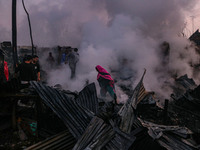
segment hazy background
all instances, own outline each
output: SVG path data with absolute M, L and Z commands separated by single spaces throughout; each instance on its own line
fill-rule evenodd
M 136 81 L 140 78 L 145 68 L 148 70 L 144 79 L 144 84 L 147 90 L 153 90 L 160 94 L 165 98 L 172 92 L 170 88 L 163 83 L 167 82 L 174 84 L 167 70 L 172 70 L 176 72 L 178 76 L 186 74 L 190 77 L 193 78 L 192 69 L 188 62 L 198 63 L 199 58 L 192 47 L 185 49 L 190 43 L 187 39 L 195 30 L 199 28 L 199 0 L 150 0 L 144 0 L 140 1 L 134 0 L 128 0 L 124 1 L 118 0 L 114 1 L 110 0 L 58 0 L 54 1 L 44 0 L 24 0 L 25 4 L 30 16 L 32 28 L 34 45 L 39 47 L 70 46 L 79 48 L 80 60 L 77 69 L 77 76 L 76 80 L 71 81 L 69 67 L 66 65 L 60 68 L 55 69 L 48 72 L 49 76 L 48 85 L 60 84 L 66 89 L 79 91 L 83 88 L 86 79 L 97 84 L 95 66 L 100 65 L 105 67 L 109 72 L 111 68 L 118 69 L 121 58 L 129 59 L 131 68 L 137 72 L 136 77 Z M 0 41 L 12 40 L 11 27 L 11 0 L 0 0 Z M 18 45 L 31 45 L 27 17 L 23 9 L 21 0 L 17 0 L 17 22 L 18 38 L 17 36 Z M 166 69 L 162 67 L 159 52 L 159 46 L 164 41 L 170 42 L 170 62 Z M 41 56 L 41 65 L 45 65 L 45 57 Z M 194 78 L 196 83 L 200 83 L 198 78 Z M 181 37 L 183 32 L 187 37 Z M 132 82 L 134 88 L 136 82 Z M 119 88 L 117 87 L 119 94 Z

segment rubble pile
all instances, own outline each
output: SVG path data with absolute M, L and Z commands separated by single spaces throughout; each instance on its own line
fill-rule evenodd
M 119 105 L 115 106 L 109 102 L 99 105 L 98 100 L 94 83 L 87 86 L 80 93 L 77 99 L 71 97 L 67 97 L 64 93 L 37 83 L 33 82 L 31 83 L 47 105 L 49 105 L 54 111 L 64 122 L 67 127 L 76 140 L 76 143 L 73 147 L 74 150 L 77 149 L 198 149 L 198 143 L 193 138 L 193 132 L 185 127 L 180 127 L 172 118 L 169 124 L 174 124 L 173 126 L 161 125 L 148 122 L 138 117 L 138 112 L 137 107 L 142 101 L 147 99 L 147 97 L 151 97 L 147 91 L 146 93 L 143 83 L 144 74 L 141 80 L 133 91 L 132 97 L 123 105 Z M 163 119 L 164 110 L 159 107 L 160 115 L 162 118 L 160 123 L 166 122 Z M 154 104 L 154 109 L 159 108 Z M 62 111 L 62 115 L 58 114 Z M 170 116 L 167 117 L 170 119 Z
M 166 149 L 195 150 L 200 148 L 200 144 L 199 123 L 200 119 L 199 104 L 199 94 L 200 86 L 196 86 L 193 81 L 184 76 L 176 80 L 177 84 L 172 95 L 170 100 L 166 100 L 164 108 L 157 106 L 154 100 L 154 93 L 146 91 L 143 83 L 144 73 L 140 81 L 132 92 L 132 96 L 127 100 L 125 104 L 116 105 L 111 102 L 104 101 L 98 98 L 94 82 L 88 85 L 78 93 L 63 90 L 58 86 L 52 87 L 33 81 L 31 82 L 31 86 L 26 90 L 21 90 L 21 96 L 14 94 L 12 98 L 5 97 L 1 102 L 2 109 L 1 118 L 4 120 L 10 120 L 10 122 L 1 123 L 1 148 L 6 149 L 25 149 L 29 150 L 44 149 L 71 149 L 75 150 L 90 149 L 104 149 L 135 150 L 155 149 L 162 150 Z M 10 143 L 14 143 L 11 139 L 18 142 L 13 145 Z M 7 131 L 12 127 L 13 131 Z M 7 136 L 4 140 L 2 136 Z

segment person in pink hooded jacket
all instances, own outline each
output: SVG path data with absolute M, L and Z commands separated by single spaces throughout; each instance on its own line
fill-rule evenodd
M 111 76 L 102 66 L 98 65 L 96 67 L 97 73 L 98 71 L 97 79 L 101 88 L 100 91 L 100 93 L 102 97 L 106 97 L 106 96 L 107 91 L 114 100 L 116 105 L 117 103 L 117 98 L 115 89 L 114 85 L 114 81 Z
M 7 82 L 9 79 L 9 72 L 7 63 L 4 58 L 5 53 L 1 48 L 0 51 L 0 82 Z

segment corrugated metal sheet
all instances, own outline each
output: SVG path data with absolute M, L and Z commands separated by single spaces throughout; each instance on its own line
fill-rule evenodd
M 101 149 L 106 150 L 128 150 L 129 148 L 134 142 L 136 138 L 134 135 L 135 134 L 141 131 L 142 130 L 133 130 L 135 131 L 130 134 L 127 134 L 119 130 L 119 129 L 117 126 L 115 127 L 111 125 L 111 124 L 115 125 L 113 123 L 109 124 L 104 122 L 105 121 L 100 118 L 96 117 L 94 117 L 90 123 L 84 134 L 82 136 L 78 141 L 73 149 L 74 150 L 90 149 L 99 150 Z M 111 122 L 113 121 L 111 120 L 110 120 Z
M 180 84 L 184 89 L 185 87 L 185 90 L 192 89 L 196 87 L 196 85 L 193 79 L 189 78 L 188 77 L 186 73 L 185 75 L 184 75 L 180 77 L 175 80 L 176 82 L 176 83 Z
M 90 84 L 84 88 L 80 93 L 79 91 L 79 96 L 76 100 L 80 105 L 86 108 L 87 108 L 96 114 L 97 114 L 99 109 L 97 94 L 96 90 L 95 83 L 92 83 Z
M 71 150 L 74 146 L 76 142 L 76 140 L 68 130 L 66 131 L 64 131 L 58 134 L 48 138 L 43 141 L 42 141 L 31 146 L 25 149 L 28 150 L 45 150 L 49 149 L 54 150 L 63 150 L 63 149 L 67 150 Z
M 76 139 L 78 139 L 84 132 L 89 123 L 93 116 L 93 113 L 85 108 L 82 107 L 71 98 L 62 92 L 58 91 L 58 90 L 34 81 L 32 81 L 31 84 L 37 92 L 42 99 L 43 99 L 45 104 L 49 106 L 58 116 L 65 124 Z
M 105 149 L 106 150 L 114 149 L 115 150 L 128 150 L 132 144 L 133 144 L 136 139 L 136 136 L 135 138 L 133 131 L 131 134 L 127 134 L 121 131 L 118 127 L 114 125 L 113 128 L 113 129 L 115 132 L 115 137 L 108 142 L 103 148 L 103 150 Z
M 144 94 L 141 94 L 145 91 L 142 85 L 143 85 L 143 80 L 146 70 L 145 70 L 141 79 L 137 85 L 133 92 L 133 96 L 125 103 L 118 113 L 121 117 L 121 121 L 119 127 L 122 131 L 126 133 L 130 133 L 132 129 L 132 127 L 136 119 L 135 112 L 134 113 L 135 109 L 136 111 L 137 105 L 142 99 L 140 98 L 144 97 L 142 96 L 141 95 L 139 100 L 138 98 L 139 94 L 142 95 Z
M 141 121 L 143 125 L 144 126 L 148 128 L 148 132 L 150 136 L 164 147 L 167 149 L 185 150 L 195 150 L 199 149 L 194 144 L 194 142 L 188 142 L 191 141 L 190 135 L 191 135 L 194 133 L 185 127 L 173 126 L 167 126 L 155 124 L 150 122 L 144 121 L 141 120 Z
M 97 150 L 138 150 L 147 150 L 152 149 L 156 150 L 173 149 L 180 148 L 191 150 L 191 146 L 182 141 L 181 139 L 171 135 L 172 134 L 165 134 L 158 140 L 156 140 L 150 136 L 148 128 L 143 125 L 136 115 L 137 104 L 141 101 L 145 94 L 145 89 L 143 85 L 143 79 L 145 71 L 140 81 L 134 90 L 132 98 L 127 101 L 120 110 L 117 114 L 114 113 L 106 118 L 100 118 L 94 115 L 98 110 L 98 103 L 96 97 L 96 91 L 95 86 L 96 85 L 92 84 L 82 90 L 79 95 L 77 101 L 69 97 L 65 94 L 55 89 L 43 85 L 36 82 L 31 82 L 31 83 L 45 103 L 62 119 L 69 129 L 69 130 L 78 141 L 73 148 L 73 150 L 83 150 L 81 149 L 90 150 L 92 149 Z M 61 139 L 57 138 L 56 143 L 60 143 L 65 136 L 64 135 Z M 54 144 L 50 145 L 46 145 L 45 148 L 50 150 Z M 58 144 L 57 148 L 61 150 L 62 146 Z M 92 103 L 93 98 L 96 102 Z M 82 104 L 84 108 L 80 106 Z
M 78 141 L 74 147 L 73 150 L 93 149 L 99 150 L 108 142 L 113 138 L 114 138 L 115 134 L 115 133 L 110 125 L 106 124 L 103 120 L 97 117 L 94 117 L 90 123 L 86 130 L 82 136 Z

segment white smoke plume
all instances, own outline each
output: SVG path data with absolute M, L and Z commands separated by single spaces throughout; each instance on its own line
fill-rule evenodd
M 34 44 L 38 46 L 44 46 L 49 47 L 59 45 L 65 45 L 79 48 L 80 60 L 77 67 L 77 76 L 76 80 L 70 81 L 70 71 L 68 66 L 63 67 L 49 72 L 49 78 L 48 82 L 50 85 L 61 84 L 66 88 L 72 90 L 81 90 L 87 79 L 91 82 L 96 82 L 96 75 L 95 66 L 100 65 L 106 68 L 109 72 L 113 69 L 119 68 L 121 58 L 125 58 L 130 60 L 132 69 L 136 70 L 136 81 L 138 81 L 145 67 L 148 70 L 144 80 L 144 84 L 147 90 L 152 90 L 161 94 L 164 98 L 169 96 L 172 91 L 167 87 L 162 88 L 165 81 L 172 82 L 170 76 L 167 72 L 168 69 L 175 70 L 178 76 L 186 74 L 191 78 L 193 74 L 189 62 L 195 63 L 199 60 L 193 48 L 189 47 L 190 43 L 187 39 L 179 36 L 183 28 L 186 13 L 192 12 L 197 0 L 166 0 L 153 0 L 150 2 L 147 0 L 140 1 L 132 0 L 123 1 L 119 0 L 114 1 L 104 0 L 59 0 L 55 1 L 42 0 L 24 1 L 30 14 Z M 18 2 L 18 14 L 20 14 L 18 25 L 18 43 L 22 45 L 30 44 L 29 32 L 27 19 L 21 4 Z M 160 49 L 159 46 L 164 41 L 170 42 L 170 53 L 169 64 L 167 69 L 162 66 L 159 54 Z M 1 24 L 0 31 L 5 30 L 5 24 Z M 41 61 L 43 66 L 46 61 Z M 1 0 L 0 9 L 3 4 Z M 46 57 L 41 56 L 41 60 Z M 188 47 L 187 51 L 184 47 Z M 8 5 L 8 2 L 4 1 Z

